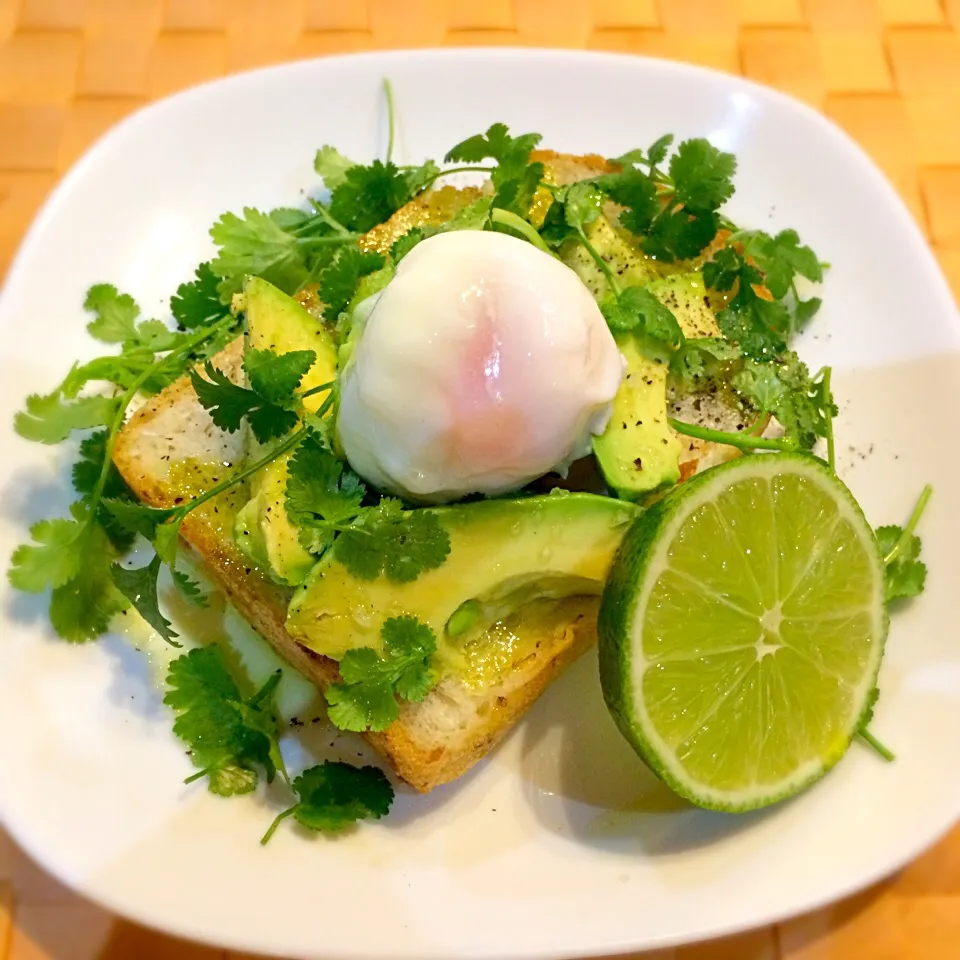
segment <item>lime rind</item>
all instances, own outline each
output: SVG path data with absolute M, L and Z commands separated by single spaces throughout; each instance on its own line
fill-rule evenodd
M 820 779 L 842 758 L 865 716 L 881 662 L 889 619 L 883 601 L 883 562 L 872 531 L 851 493 L 820 459 L 805 454 L 750 455 L 709 470 L 673 490 L 639 518 L 627 533 L 610 573 L 603 595 L 598 623 L 601 680 L 606 703 L 623 735 L 655 773 L 680 795 L 701 807 L 734 812 L 756 809 L 790 797 Z M 726 492 L 752 483 L 766 488 L 778 478 L 798 478 L 809 499 L 778 532 L 780 539 L 747 556 L 729 543 L 730 531 L 709 528 L 714 550 L 727 538 L 725 557 L 731 565 L 724 590 L 700 581 L 690 591 L 692 609 L 688 634 L 695 646 L 673 656 L 689 666 L 686 676 L 680 667 L 657 688 L 660 695 L 671 696 L 673 678 L 680 696 L 693 685 L 693 695 L 679 704 L 655 703 L 676 727 L 654 722 L 644 696 L 644 681 L 651 668 L 663 674 L 671 656 L 669 631 L 645 638 L 643 627 L 648 605 L 664 598 L 652 596 L 669 563 L 679 532 L 697 510 L 721 500 Z M 821 739 L 814 754 L 805 757 L 773 716 L 759 716 L 747 737 L 758 750 L 758 766 L 772 773 L 744 786 L 743 776 L 727 776 L 737 762 L 736 747 L 744 747 L 744 730 L 735 743 L 726 744 L 721 729 L 713 742 L 718 752 L 729 746 L 731 759 L 706 775 L 692 771 L 678 755 L 677 744 L 702 717 L 692 716 L 716 691 L 710 677 L 731 675 L 740 680 L 716 698 L 722 706 L 747 682 L 761 685 L 754 702 L 768 710 L 773 696 L 795 709 L 794 725 L 807 724 L 820 707 L 824 726 L 799 732 L 799 740 Z M 743 657 L 747 627 L 785 588 L 816 581 L 821 573 L 837 588 L 823 597 L 800 598 L 783 624 L 791 643 L 785 643 L 793 672 L 818 675 L 817 702 L 811 705 L 795 698 L 760 652 Z M 818 543 L 839 536 L 851 571 L 837 569 L 825 546 L 813 555 L 789 552 L 811 538 L 810 530 L 819 531 Z M 833 662 L 828 663 L 818 646 L 800 643 L 809 620 L 817 630 L 856 642 L 832 647 Z M 866 594 L 851 608 L 848 602 L 857 585 L 845 586 L 852 576 Z M 758 499 L 755 508 L 761 534 L 771 526 Z M 711 638 L 714 625 L 722 636 L 734 635 L 733 645 Z M 827 608 L 807 616 L 800 600 Z M 725 601 L 709 611 L 711 595 Z M 782 584 L 773 580 L 785 575 L 794 583 Z M 710 577 L 702 563 L 697 575 Z M 831 676 L 839 688 L 831 695 Z M 843 658 L 847 646 L 856 654 Z M 773 549 L 779 562 L 770 563 Z

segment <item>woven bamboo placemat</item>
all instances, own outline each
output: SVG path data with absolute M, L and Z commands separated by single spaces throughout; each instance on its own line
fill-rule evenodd
M 587 48 L 646 54 L 706 65 L 775 86 L 819 108 L 848 131 L 886 172 L 919 223 L 960 300 L 960 0 L 0 0 L 0 277 L 36 211 L 59 177 L 94 139 L 129 112 L 152 99 L 230 72 L 292 59 L 359 50 L 424 46 L 498 44 Z M 644 956 L 655 960 L 960 960 L 960 829 L 894 879 L 826 910 L 733 939 Z M 76 897 L 34 865 L 0 831 L 0 960 L 226 960 L 228 954 L 154 934 L 115 918 Z

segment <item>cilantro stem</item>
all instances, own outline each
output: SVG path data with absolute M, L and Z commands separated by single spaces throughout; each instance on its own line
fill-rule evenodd
M 886 762 L 893 762 L 896 758 L 894 753 L 881 742 L 874 737 L 866 728 L 858 731 L 860 737 L 882 757 Z
M 494 208 L 491 212 L 491 221 L 510 228 L 519 234 L 539 249 L 553 257 L 555 256 L 535 228 L 528 222 L 512 212 L 499 208 Z
M 579 240 L 581 244 L 595 262 L 603 274 L 606 281 L 611 291 L 618 300 L 621 293 L 621 288 L 609 266 L 587 237 L 581 225 L 576 227 Z
M 335 381 L 330 381 L 314 387 L 300 394 L 298 399 L 302 400 L 318 393 L 332 389 L 335 385 Z
M 318 217 L 324 221 L 329 226 L 342 236 L 352 236 L 351 232 L 345 226 L 335 219 L 326 207 L 317 200 L 310 198 L 309 202 L 314 209 Z
M 908 521 L 896 543 L 890 551 L 884 558 L 884 563 L 887 567 L 898 558 L 905 548 L 913 534 L 932 494 L 932 486 L 928 483 L 921 493 Z
M 175 516 L 176 522 L 180 522 L 190 512 L 234 486 L 242 482 L 297 445 L 308 432 L 308 427 L 303 426 L 287 436 L 282 442 L 263 457 L 202 493 L 177 510 Z
M 823 368 L 821 382 L 822 410 L 824 417 L 827 446 L 828 462 L 831 470 L 835 471 L 835 441 L 833 427 L 833 422 L 831 380 L 832 368 L 828 366 Z
M 421 192 L 429 187 L 437 180 L 448 175 L 469 172 L 479 172 L 490 173 L 496 168 L 479 166 L 460 166 L 439 171 L 422 183 L 420 188 Z
M 260 845 L 266 845 L 274 834 L 283 820 L 294 814 L 300 804 L 297 804 L 280 813 L 274 820 L 260 841 Z
M 151 365 L 138 376 L 122 396 L 116 413 L 109 429 L 105 443 L 103 464 L 90 499 L 91 509 L 90 518 L 95 516 L 109 477 L 115 440 L 125 420 L 127 409 L 145 383 L 166 364 L 173 360 L 186 356 L 207 339 L 236 322 L 236 318 L 230 315 L 217 323 L 199 332 L 182 343 L 179 347 Z
M 699 439 L 733 446 L 743 450 L 750 450 L 754 449 L 763 450 L 786 451 L 796 450 L 798 445 L 795 440 L 788 438 L 778 439 L 753 436 L 748 433 L 735 433 L 717 430 L 683 422 L 672 418 L 668 418 L 668 425 L 678 433 Z
M 386 76 L 383 81 L 384 92 L 387 106 L 388 122 L 388 141 L 385 162 L 390 163 L 393 155 L 395 142 L 395 109 L 392 83 Z

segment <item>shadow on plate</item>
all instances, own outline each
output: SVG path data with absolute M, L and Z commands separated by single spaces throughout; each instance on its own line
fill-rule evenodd
M 562 837 L 600 849 L 632 857 L 641 854 L 663 857 L 716 844 L 770 815 L 769 811 L 732 815 L 698 809 L 672 792 L 638 757 L 619 732 L 605 707 L 597 674 L 596 650 L 587 653 L 555 682 L 528 715 L 518 734 L 523 738 L 519 770 L 530 806 L 544 827 Z
M 39 520 L 69 515 L 69 504 L 77 498 L 70 482 L 66 458 L 61 457 L 51 472 L 38 470 L 34 468 L 19 468 L 14 471 L 4 488 L 0 500 L 0 516 L 22 526 L 22 542 L 29 542 L 29 527 Z

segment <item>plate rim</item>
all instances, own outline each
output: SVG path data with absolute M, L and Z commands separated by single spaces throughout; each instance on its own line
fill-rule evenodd
M 383 64 L 385 73 L 392 62 L 508 59 L 517 60 L 574 60 L 584 64 L 617 61 L 631 65 L 642 64 L 665 72 L 699 77 L 703 82 L 740 89 L 807 118 L 844 145 L 870 179 L 869 192 L 884 194 L 911 246 L 922 250 L 925 269 L 945 307 L 957 308 L 945 276 L 926 238 L 899 194 L 874 161 L 842 127 L 806 103 L 750 79 L 700 65 L 642 55 L 577 49 L 482 46 L 367 51 L 293 60 L 217 77 L 140 106 L 102 133 L 67 169 L 41 205 L 16 249 L 0 291 L 0 300 L 16 282 L 47 224 L 87 170 L 124 137 L 159 113 L 180 109 L 186 103 L 203 97 L 210 89 L 255 84 L 260 77 L 292 73 L 309 64 L 329 64 L 334 70 L 339 63 L 367 60 Z M 660 949 L 725 937 L 772 924 L 816 910 L 876 884 L 928 850 L 952 830 L 960 819 L 960 804 L 951 822 L 926 831 L 923 844 L 909 843 L 883 867 L 829 889 L 793 907 L 770 912 L 761 920 L 732 922 L 647 941 L 642 947 L 627 939 L 597 945 L 595 949 L 623 953 L 639 949 Z M 3 791 L 0 787 L 0 824 L 26 854 L 64 885 L 119 917 L 125 917 L 151 929 L 231 950 L 271 952 L 268 945 L 206 933 L 194 927 L 185 916 L 177 926 L 153 919 L 138 903 L 126 903 L 58 870 L 42 851 L 36 851 L 4 812 Z M 582 954 L 535 947 L 459 954 L 478 960 L 572 960 Z M 325 960 L 370 960 L 384 955 L 363 949 L 324 955 Z M 437 952 L 391 955 L 393 960 L 441 956 Z M 0 614 L 0 622 L 8 623 L 7 617 Z

